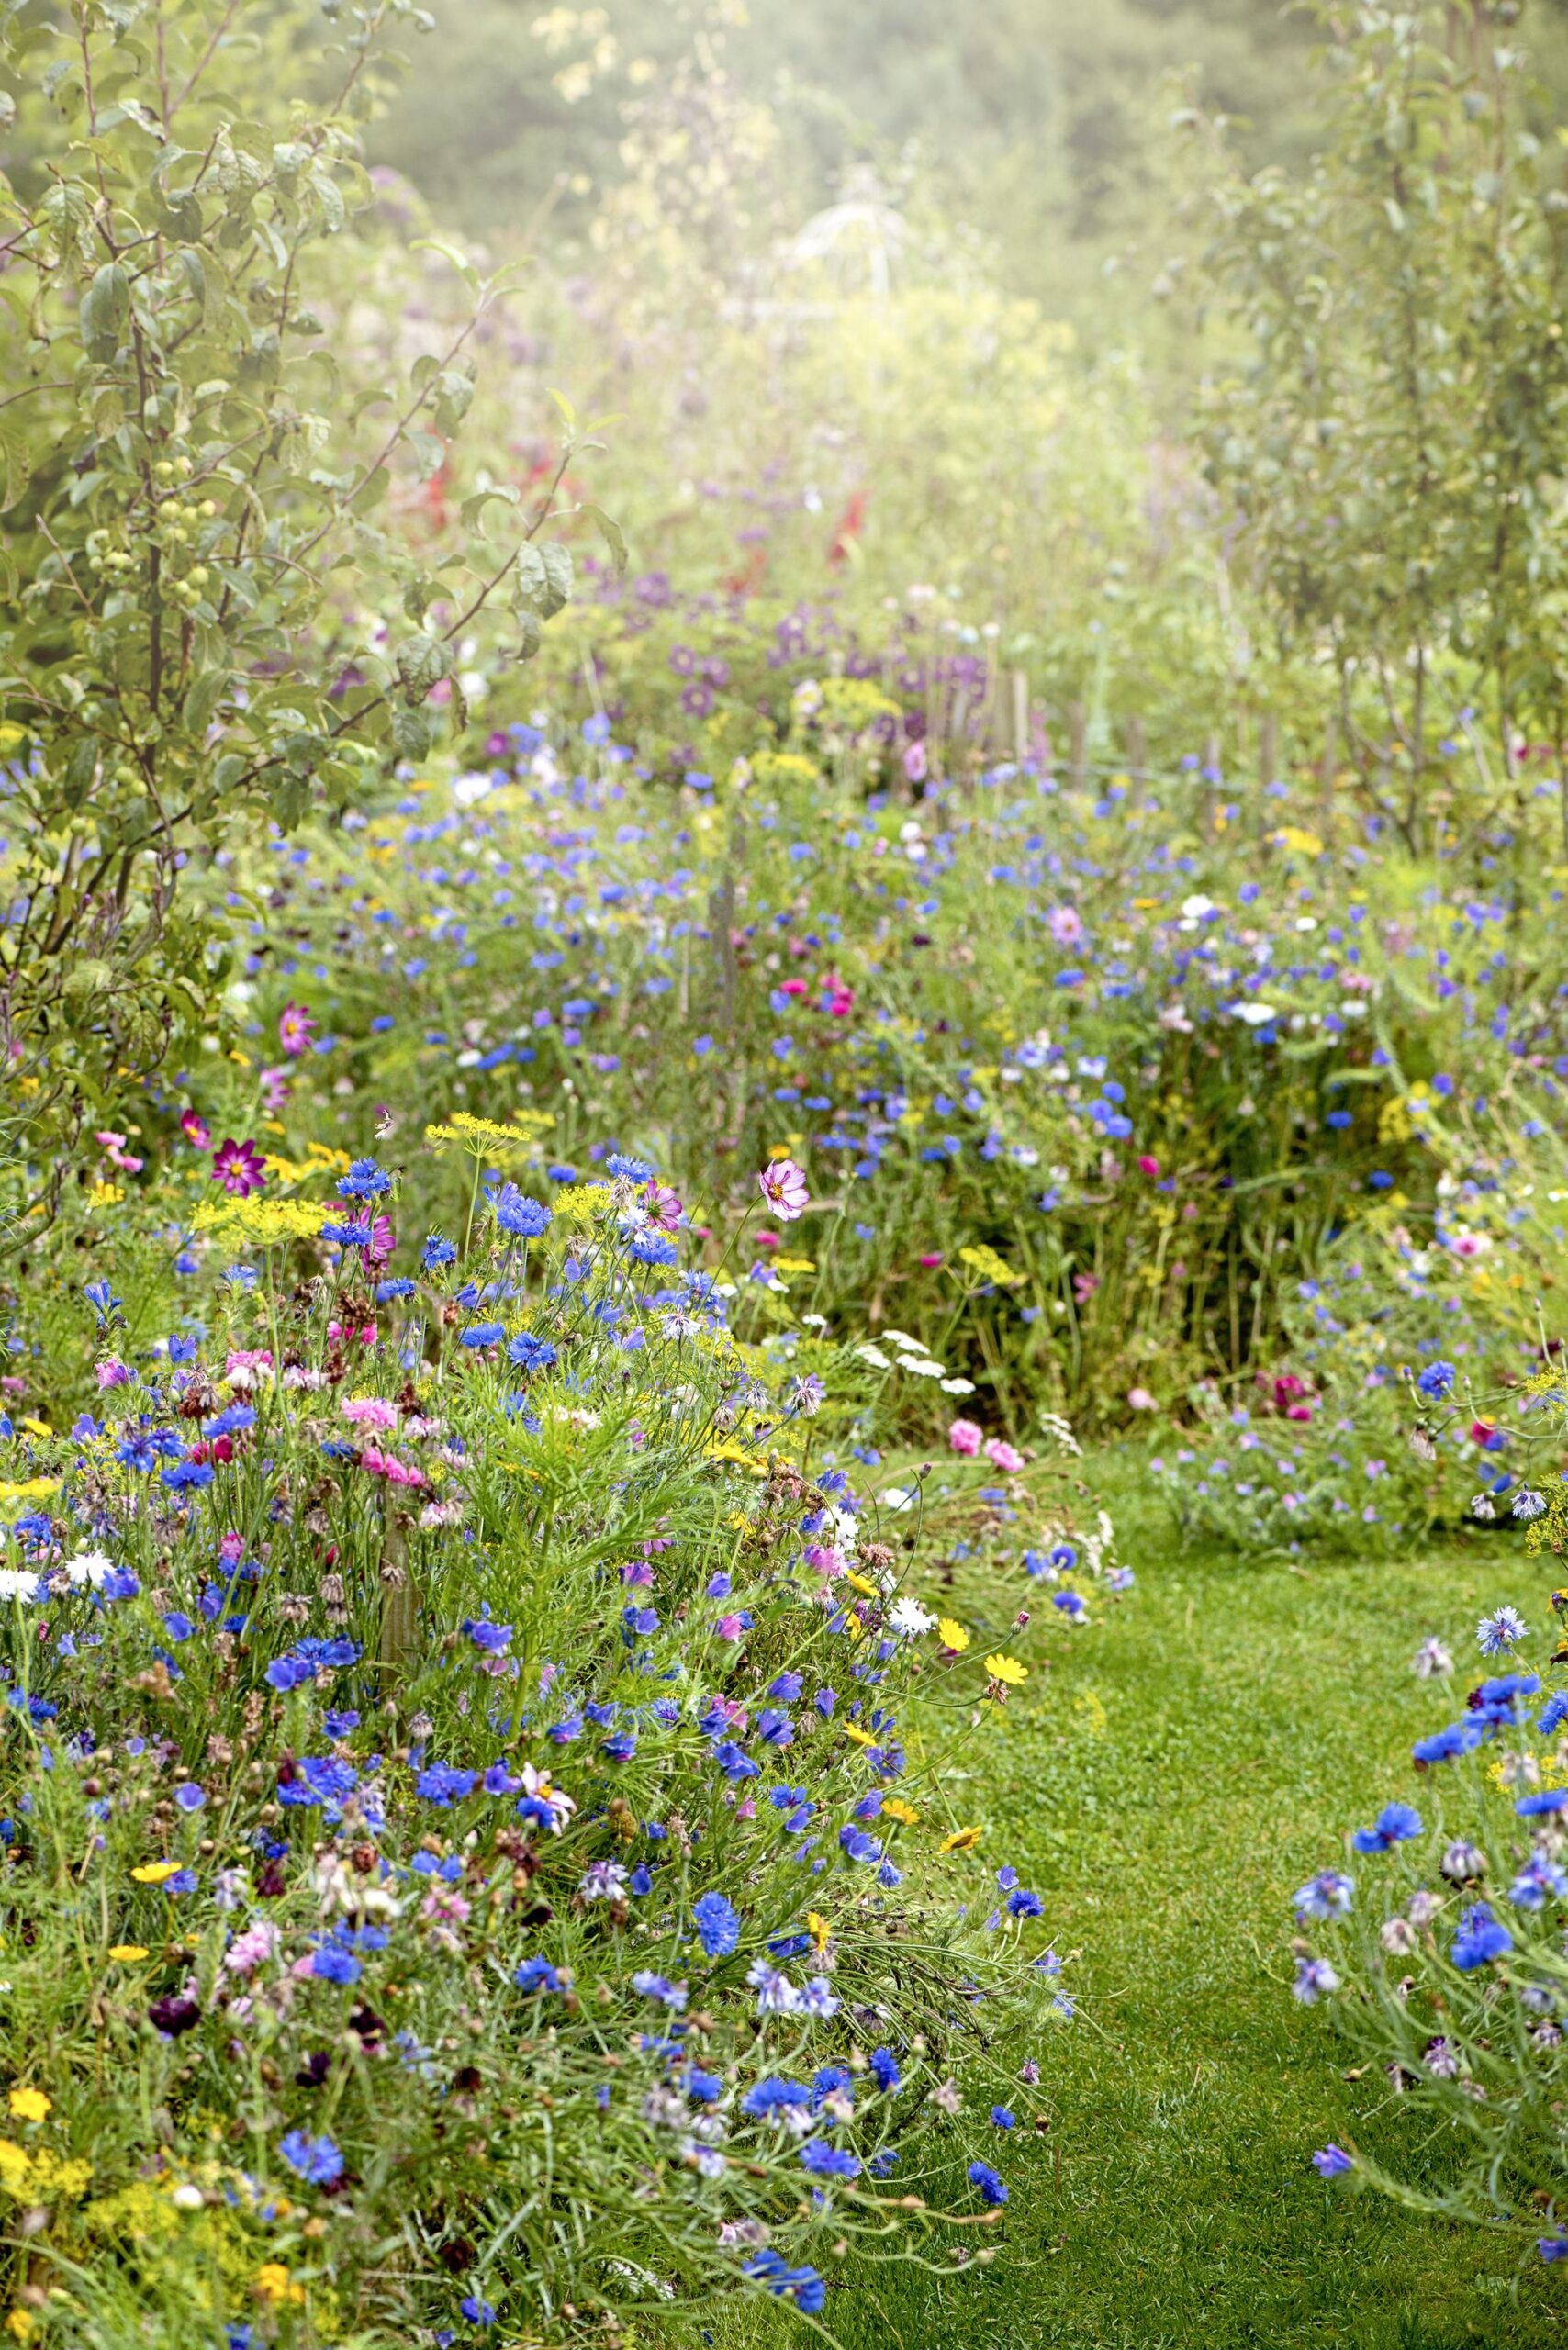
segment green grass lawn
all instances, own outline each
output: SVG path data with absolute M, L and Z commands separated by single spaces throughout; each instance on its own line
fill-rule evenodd
M 1540 1626 L 1546 1587 L 1540 1567 L 1507 1541 L 1400 1563 L 1252 1563 L 1181 1548 L 1153 1515 L 1123 1551 L 1140 1570 L 1136 1597 L 1093 1628 L 1053 1647 L 1056 1663 L 1015 1698 L 958 1808 L 995 1823 L 987 1846 L 1028 1866 L 1063 1952 L 1083 2011 L 1041 2050 L 1055 2117 L 1049 2140 L 998 2142 L 1014 2189 L 1003 2251 L 994 2265 L 956 2281 L 882 2267 L 874 2286 L 834 2291 L 828 2316 L 849 2350 L 892 2345 L 1176 2345 L 1450 2350 L 1476 2344 L 1524 2350 L 1562 2338 L 1568 2299 L 1561 2277 L 1485 2233 L 1412 2216 L 1373 2196 L 1324 2187 L 1308 2158 L 1327 2139 L 1359 2140 L 1394 2165 L 1421 2164 L 1424 2130 L 1370 2077 L 1350 2086 L 1340 2076 L 1354 2060 L 1323 2019 L 1289 1997 L 1292 1890 L 1342 1851 L 1342 1830 L 1411 1787 L 1409 1740 L 1442 1718 L 1444 1694 L 1415 1680 L 1408 1663 L 1422 1636 L 1441 1631 L 1463 1663 L 1483 1604 L 1511 1598 Z M 739 2311 L 705 2327 L 719 2350 L 756 2338 Z

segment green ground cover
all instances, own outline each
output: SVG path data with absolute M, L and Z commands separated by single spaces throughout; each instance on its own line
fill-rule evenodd
M 1408 1666 L 1421 1637 L 1441 1630 L 1458 1655 L 1482 1606 L 1534 1596 L 1540 1573 L 1511 1543 L 1431 1551 L 1398 1564 L 1249 1562 L 1178 1545 L 1152 1511 L 1124 1547 L 1140 1569 L 1137 1601 L 1068 1646 L 996 1728 L 969 1804 L 1044 1890 L 1081 2004 L 1078 2019 L 1047 2043 L 1052 2134 L 1011 2154 L 1017 2185 L 1004 2258 L 958 2283 L 893 2269 L 834 2311 L 846 2350 L 887 2344 L 1158 2350 L 1355 2345 L 1355 2350 L 1453 2350 L 1487 2344 L 1526 2350 L 1561 2338 L 1560 2293 L 1549 2270 L 1517 2270 L 1513 2247 L 1320 2183 L 1308 2157 L 1330 2138 L 1381 2154 L 1407 2175 L 1440 2177 L 1443 2149 L 1370 2079 L 1344 2080 L 1326 2020 L 1290 2000 L 1290 1896 L 1305 1876 L 1340 1855 L 1342 1830 L 1412 1785 L 1407 1747 L 1442 1710 Z M 740 2314 L 706 2329 L 719 2350 L 756 2338 Z

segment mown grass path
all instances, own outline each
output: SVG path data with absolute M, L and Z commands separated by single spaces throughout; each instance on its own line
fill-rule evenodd
M 1548 1579 L 1509 1539 L 1399 1563 L 1258 1564 L 1182 1550 L 1153 1516 L 1123 1549 L 1140 1570 L 1137 1599 L 1092 1630 L 1055 1646 L 1053 1670 L 1032 1680 L 991 1747 L 980 1811 L 996 1822 L 995 1849 L 1030 1861 L 1061 1949 L 1081 1952 L 1070 1972 L 1083 2011 L 1042 2050 L 1055 2111 L 1049 2140 L 1006 2140 L 996 2156 L 1014 2182 L 1004 2257 L 956 2284 L 884 2269 L 875 2288 L 834 2295 L 829 2314 L 851 2350 L 928 2344 L 948 2350 L 1103 2344 L 1131 2350 L 1461 2349 L 1461 2344 L 1528 2350 L 1568 2336 L 1568 2294 L 1560 2278 L 1495 2238 L 1408 2215 L 1377 2198 L 1325 2188 L 1309 2156 L 1331 2136 L 1440 2170 L 1441 2149 L 1371 2080 L 1344 2082 L 1350 2057 L 1322 2017 L 1289 1998 L 1290 1895 L 1306 1875 L 1340 1854 L 1343 1830 L 1413 1787 L 1409 1740 L 1442 1718 L 1444 1693 L 1413 1678 L 1409 1659 L 1427 1632 L 1443 1632 L 1467 1673 L 1481 1606 L 1512 1599 L 1540 1628 Z M 720 2346 L 747 2338 L 721 2321 L 707 2330 Z

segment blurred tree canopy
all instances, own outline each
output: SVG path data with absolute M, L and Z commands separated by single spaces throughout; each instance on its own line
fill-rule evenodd
M 830 197 L 849 164 L 870 160 L 890 176 L 913 177 L 996 248 L 1003 273 L 1018 291 L 1052 295 L 1072 273 L 1066 254 L 1102 248 L 1152 172 L 1167 75 L 1195 62 L 1208 105 L 1250 122 L 1259 161 L 1298 162 L 1310 142 L 1303 60 L 1316 29 L 1268 0 L 1107 0 L 1088 13 L 1070 0 L 995 0 L 985 9 L 955 10 L 944 0 L 756 0 L 753 8 L 671 6 L 666 0 L 610 0 L 599 7 L 537 6 L 516 0 L 443 0 L 438 31 L 420 47 L 410 84 L 378 134 L 376 156 L 409 174 L 442 215 L 479 234 L 523 230 L 542 202 L 554 201 L 569 218 L 615 177 L 623 107 L 642 84 L 698 42 L 720 42 L 725 66 L 749 97 L 773 102 L 790 151 L 801 218 Z

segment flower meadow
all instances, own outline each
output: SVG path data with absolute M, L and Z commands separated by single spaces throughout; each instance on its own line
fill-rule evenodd
M 1041 255 L 977 232 L 958 177 L 902 129 L 872 172 L 841 93 L 751 84 L 777 5 L 516 12 L 475 0 L 413 99 L 422 121 L 492 29 L 498 99 L 554 140 L 534 210 L 460 249 L 394 165 L 422 144 L 384 112 L 431 20 L 415 0 L 57 0 L 0 11 L 0 2327 L 34 2350 L 753 2350 L 779 2339 L 1326 2344 L 1477 2340 L 1450 2230 L 1421 2236 L 1448 2285 L 1405 2307 L 1391 2207 L 1476 2225 L 1516 2308 L 1555 2328 L 1568 2285 L 1568 807 L 1561 674 L 1562 164 L 1506 0 L 1323 12 L 1322 140 L 1266 168 L 1193 84 L 1171 162 L 1112 171 L 1073 235 L 1098 289 L 1081 333 L 1040 307 Z M 1038 219 L 1030 152 L 969 181 L 1013 220 Z M 1366 1662 L 1409 1604 L 1409 1677 L 1369 1695 Z
M 8 1380 L 4 1440 L 5 2017 L 9 2115 L 0 2180 L 20 2234 L 17 2335 L 115 2343 L 133 2309 L 156 2341 L 642 2340 L 647 2317 L 734 2288 L 819 2314 L 846 2253 L 953 2266 L 987 2258 L 1010 2192 L 1008 2151 L 1073 2005 L 1041 1896 L 946 1793 L 945 1767 L 1030 1676 L 1030 1579 L 1047 1578 L 1060 1634 L 1126 1586 L 1103 1518 L 1074 1544 L 1053 1470 L 961 1421 L 933 1514 L 989 1521 L 1012 1560 L 987 1580 L 995 1622 L 969 1625 L 924 1602 L 922 1493 L 931 1467 L 880 1488 L 824 1437 L 852 1338 L 820 1342 L 815 1371 L 735 1337 L 726 1282 L 694 1258 L 688 1210 L 649 1163 L 615 1152 L 546 1203 L 518 1182 L 539 1152 L 529 1130 L 462 1115 L 431 1147 L 460 1146 L 472 1175 L 455 1237 L 408 1223 L 401 1183 L 375 1158 L 319 1153 L 317 1191 L 248 1145 L 200 1136 L 214 1205 L 125 1262 L 107 1240 L 80 1292 L 94 1397 L 56 1436 Z M 782 1160 L 756 1177 L 758 1212 L 795 1221 L 810 1202 L 802 1171 Z M 962 1492 L 969 1457 L 1002 1491 Z
M 1313 2156 L 1324 2178 L 1372 2185 L 1418 2210 L 1505 2228 L 1526 2257 L 1554 2265 L 1568 2259 L 1568 2202 L 1561 2118 L 1568 1973 L 1563 1957 L 1568 1749 L 1566 1592 L 1538 1585 L 1522 1606 L 1500 1600 L 1460 1638 L 1427 1637 L 1412 1660 L 1417 1676 L 1449 1690 L 1456 1717 L 1414 1741 L 1406 1789 L 1347 1835 L 1344 1865 L 1327 1865 L 1295 1894 L 1295 1998 L 1311 2007 L 1326 2002 L 1373 2074 L 1436 2131 L 1415 2177 L 1333 2143 Z M 1550 1370 L 1530 1382 L 1504 1422 L 1526 1469 L 1510 1507 L 1530 1555 L 1561 1555 L 1568 1525 L 1561 1457 L 1568 1399 Z M 1428 1385 L 1435 1399 L 1452 1382 L 1450 1365 Z

